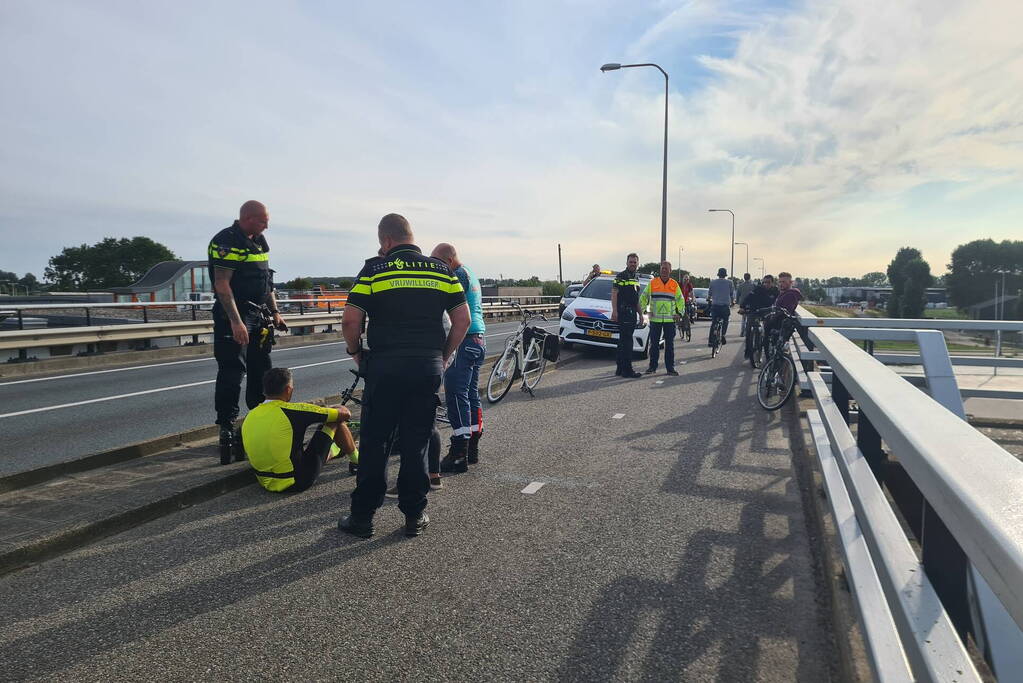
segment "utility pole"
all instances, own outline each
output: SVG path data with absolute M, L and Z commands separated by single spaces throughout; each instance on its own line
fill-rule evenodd
M 558 247 L 558 253 L 559 275 L 559 284 L 563 284 L 562 259 L 562 254 L 561 245 L 559 242 Z

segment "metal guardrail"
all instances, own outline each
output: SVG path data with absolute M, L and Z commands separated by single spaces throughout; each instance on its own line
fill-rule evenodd
M 0 351 L 20 350 L 23 356 L 26 349 L 52 345 L 93 344 L 105 341 L 125 341 L 211 334 L 214 321 L 197 319 L 196 311 L 209 306 L 211 302 L 169 302 L 137 302 L 86 304 L 60 304 L 20 305 L 16 307 L 19 318 L 19 329 L 0 332 Z M 151 308 L 166 308 L 185 305 L 191 309 L 192 320 L 151 322 L 145 316 L 142 322 L 95 326 L 89 324 L 90 316 L 85 317 L 86 325 L 24 330 L 21 315 L 22 310 L 79 308 L 87 311 L 99 308 L 141 308 L 145 311 Z M 276 303 L 290 305 L 290 311 L 298 305 L 298 314 L 284 314 L 285 320 L 293 327 L 306 327 L 339 324 L 345 299 L 322 297 L 315 299 L 281 299 Z M 549 310 L 556 307 L 559 297 L 517 296 L 496 298 L 484 304 L 484 314 L 490 316 L 518 312 L 518 308 L 501 303 L 513 300 L 542 301 L 539 303 L 527 303 L 520 306 L 522 310 Z
M 190 320 L 132 324 L 23 330 L 19 330 L 0 333 L 0 350 L 15 350 L 53 345 L 90 344 L 106 341 L 125 341 L 211 334 L 215 323 L 211 320 Z M 340 308 L 333 312 L 311 313 L 303 315 L 283 315 L 285 320 L 291 327 L 308 327 L 339 324 L 341 319 Z
M 841 473 L 841 482 L 824 473 L 833 507 L 845 491 L 856 513 L 856 519 L 908 663 L 916 680 L 979 680 L 959 635 L 969 631 L 1003 681 L 1020 673 L 1023 614 L 1023 463 L 967 424 L 943 338 L 937 332 L 915 331 L 925 347 L 940 343 L 946 361 L 930 362 L 926 379 L 934 398 L 920 391 L 836 330 L 812 329 L 811 336 L 833 372 L 830 392 L 820 373 L 810 373 L 808 379 L 818 405 L 809 420 L 823 470 L 832 470 L 827 450 Z M 862 614 L 865 636 L 879 680 L 907 680 L 905 669 L 884 645 L 889 629 L 883 614 L 878 618 L 875 586 L 854 529 L 839 505 L 836 514 L 848 572 L 861 611 L 874 610 L 873 616 Z M 922 558 L 918 559 L 880 485 L 885 485 L 920 545 Z M 849 426 L 852 400 L 858 409 L 855 438 Z

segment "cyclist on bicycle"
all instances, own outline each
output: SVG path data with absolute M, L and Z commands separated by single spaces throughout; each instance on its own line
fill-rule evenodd
M 774 305 L 784 309 L 789 313 L 795 315 L 797 306 L 803 298 L 801 291 L 792 285 L 793 280 L 791 274 L 783 271 L 779 273 L 778 279 L 779 293 Z M 814 346 L 808 335 L 808 331 L 798 320 L 796 328 L 802 340 L 809 350 L 814 350 Z
M 695 320 L 696 308 L 694 293 L 694 289 L 689 274 L 683 276 L 681 284 L 680 284 L 682 291 L 685 307 L 691 320 Z
M 713 335 L 716 323 L 721 324 L 721 344 L 727 343 L 725 337 L 727 330 L 731 304 L 734 302 L 734 289 L 732 284 L 727 278 L 727 270 L 719 267 L 717 279 L 710 282 L 708 294 L 708 299 L 712 319 L 711 332 L 708 338 L 708 346 L 713 347 Z

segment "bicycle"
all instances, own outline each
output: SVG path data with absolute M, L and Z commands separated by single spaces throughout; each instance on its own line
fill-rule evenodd
M 781 408 L 794 391 L 797 374 L 795 362 L 787 348 L 787 344 L 798 323 L 798 319 L 786 310 L 772 307 L 767 315 L 780 320 L 765 337 L 764 344 L 765 361 L 762 366 L 757 385 L 757 396 L 759 404 L 766 410 L 772 411 Z
M 506 340 L 504 351 L 495 362 L 487 384 L 487 399 L 493 405 L 505 397 L 517 376 L 521 376 L 522 380 L 521 389 L 532 395 L 546 367 L 547 359 L 544 354 L 545 337 L 551 333 L 528 324 L 534 320 L 549 321 L 542 313 L 531 314 L 526 311 L 516 302 L 507 302 L 521 314 L 522 319 L 518 330 Z
M 677 324 L 680 340 L 686 342 L 690 342 L 692 337 L 692 324 L 690 315 L 688 309 L 680 318 Z
M 747 321 L 745 339 L 744 358 L 748 360 L 752 368 L 755 369 L 762 366 L 764 356 L 763 341 L 763 324 L 761 315 L 761 311 L 746 311 Z M 740 310 L 740 315 L 745 311 Z
M 723 328 L 725 319 L 714 314 L 711 309 L 712 321 L 709 337 L 711 346 L 712 359 L 718 355 L 720 348 L 723 344 Z
M 342 390 L 340 394 L 340 404 L 344 406 L 351 402 L 361 406 L 362 402 L 360 398 L 355 398 L 354 393 L 359 383 L 364 378 L 354 367 L 348 370 L 355 376 L 352 384 Z M 450 425 L 445 405 L 441 405 L 438 398 L 438 406 L 436 411 L 435 422 L 444 425 Z M 385 446 L 385 458 L 390 458 L 397 441 L 397 429 L 395 429 Z M 360 430 L 361 422 L 357 420 L 349 420 L 348 424 L 354 435 Z M 349 474 L 357 474 L 358 465 L 349 462 Z

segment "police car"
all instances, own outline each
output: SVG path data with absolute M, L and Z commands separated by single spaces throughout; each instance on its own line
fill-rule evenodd
M 611 294 L 614 275 L 604 274 L 590 281 L 580 293 L 566 308 L 561 317 L 559 335 L 563 346 L 568 349 L 575 343 L 608 348 L 617 348 L 618 340 L 618 323 L 611 321 Z M 646 357 L 648 350 L 649 326 L 645 323 L 635 329 L 633 341 L 633 351 L 641 357 Z M 652 276 L 648 274 L 638 274 L 641 292 L 652 279 Z

